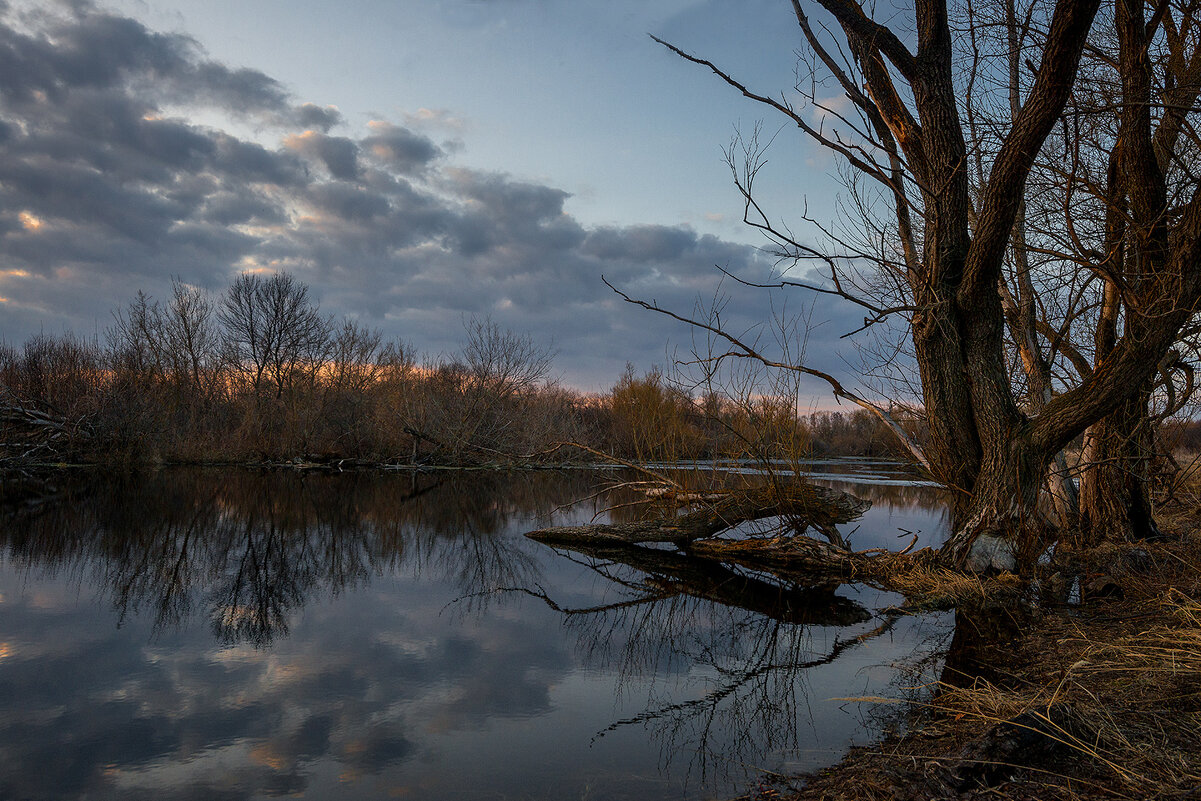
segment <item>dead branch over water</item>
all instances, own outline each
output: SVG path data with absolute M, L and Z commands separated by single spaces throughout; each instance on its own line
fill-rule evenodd
M 703 503 L 702 509 L 662 519 L 623 523 L 541 529 L 527 534 L 530 538 L 551 544 L 619 542 L 629 544 L 652 542 L 690 543 L 712 536 L 743 523 L 778 516 L 790 519 L 794 528 L 812 526 L 841 546 L 842 540 L 834 526 L 856 520 L 871 506 L 869 502 L 839 491 L 802 483 L 784 487 L 764 486 L 714 492 L 682 499 L 683 504 Z
M 674 559 L 693 564 L 693 577 L 707 564 L 722 571 L 727 580 L 741 577 L 744 571 L 772 575 L 786 586 L 829 589 L 842 583 L 858 582 L 901 593 L 912 607 L 949 606 L 960 600 L 1014 592 L 1023 585 L 1017 576 L 978 577 L 939 567 L 933 550 L 892 552 L 879 549 L 852 551 L 836 528 L 857 519 L 870 507 L 870 502 L 840 491 L 796 481 L 785 485 L 762 485 L 693 493 L 672 489 L 649 492 L 657 499 L 688 510 L 635 521 L 545 528 L 530 532 L 525 536 L 548 545 L 658 573 L 670 574 L 679 568 Z M 743 525 L 777 518 L 770 536 L 730 536 Z M 680 549 L 675 552 L 662 550 L 652 544 L 670 544 Z M 810 528 L 824 535 L 826 542 L 805 534 Z

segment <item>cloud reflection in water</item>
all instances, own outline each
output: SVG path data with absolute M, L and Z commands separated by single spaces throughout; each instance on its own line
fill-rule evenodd
M 822 700 L 886 683 L 888 674 L 859 677 L 854 671 L 907 652 L 922 631 L 906 620 L 859 653 L 810 672 L 802 667 L 881 622 L 854 617 L 835 629 L 784 619 L 747 599 L 742 608 L 684 592 L 637 605 L 568 616 L 525 594 L 487 592 L 498 587 L 539 588 L 565 607 L 610 607 L 649 582 L 688 584 L 689 574 L 630 564 L 604 568 L 627 583 L 624 587 L 595 572 L 596 562 L 569 560 L 519 534 L 548 521 L 559 503 L 591 494 L 598 479 L 588 474 L 455 477 L 225 473 L 191 470 L 69 483 L 49 502 L 13 501 L 1 515 L 0 642 L 0 796 L 28 798 L 244 798 L 301 793 L 310 798 L 338 797 L 350 786 L 361 796 L 478 797 L 482 786 L 531 797 L 631 797 L 680 797 L 684 787 L 719 793 L 745 782 L 745 765 L 777 763 L 832 737 L 830 748 L 841 748 L 860 723 Z M 554 512 L 555 523 L 590 519 L 603 500 Z

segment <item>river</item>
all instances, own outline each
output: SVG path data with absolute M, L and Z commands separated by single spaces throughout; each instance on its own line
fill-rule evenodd
M 135 475 L 89 473 L 55 476 L 51 484 L 0 504 L 0 799 L 248 799 L 287 795 L 307 798 L 518 799 L 709 799 L 741 793 L 765 771 L 794 772 L 833 764 L 851 743 L 871 742 L 892 722 L 888 707 L 838 699 L 865 696 L 902 697 L 933 677 L 952 629 L 950 613 L 897 617 L 880 614 L 898 598 L 852 585 L 816 595 L 776 589 L 757 577 L 696 582 L 691 565 L 623 565 L 548 548 L 521 535 L 541 526 L 603 520 L 624 496 L 605 489 L 618 475 L 605 471 L 499 473 L 333 474 L 173 468 Z M 872 500 L 873 508 L 847 531 L 856 549 L 937 543 L 946 522 L 938 494 L 889 463 L 836 461 L 811 464 L 815 478 Z

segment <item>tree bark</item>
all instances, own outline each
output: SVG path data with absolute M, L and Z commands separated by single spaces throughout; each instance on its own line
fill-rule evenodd
M 1153 427 L 1148 414 L 1149 387 L 1145 386 L 1117 410 L 1090 428 L 1086 434 L 1082 458 L 1081 505 L 1078 530 L 1069 538 L 1069 546 L 1084 549 L 1093 548 L 1105 542 L 1119 542 L 1150 538 L 1158 534 L 1149 496 L 1150 463 L 1153 453 Z

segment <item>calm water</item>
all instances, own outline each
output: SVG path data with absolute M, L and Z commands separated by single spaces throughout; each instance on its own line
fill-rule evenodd
M 762 770 L 793 771 L 831 764 L 849 744 L 878 737 L 878 709 L 834 699 L 864 695 L 901 695 L 917 670 L 948 639 L 948 616 L 890 619 L 877 613 L 897 598 L 844 586 L 836 594 L 790 591 L 663 553 L 631 565 L 551 549 L 521 536 L 541 525 L 588 521 L 620 498 L 593 495 L 612 474 L 307 475 L 178 470 L 133 477 L 82 476 L 0 506 L 0 798 L 244 799 L 296 794 L 307 798 L 658 799 L 726 797 L 746 788 Z M 904 546 L 915 531 L 923 543 L 938 539 L 942 510 L 931 489 L 898 481 L 887 465 L 819 465 L 830 480 L 875 502 L 851 539 L 857 548 Z

